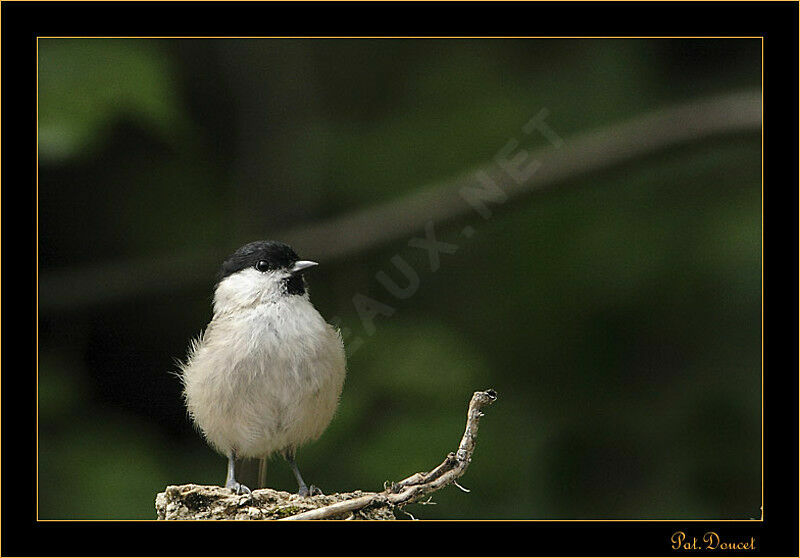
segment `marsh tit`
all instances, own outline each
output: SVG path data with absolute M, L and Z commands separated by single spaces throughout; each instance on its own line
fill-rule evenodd
M 267 458 L 274 453 L 281 453 L 290 465 L 298 483 L 298 494 L 305 496 L 321 493 L 316 487 L 306 485 L 295 462 L 296 448 L 319 437 L 329 424 L 337 407 L 345 376 L 345 352 L 340 332 L 326 322 L 310 301 L 304 273 L 316 266 L 317 262 L 301 260 L 288 245 L 272 241 L 256 241 L 241 247 L 223 263 L 214 292 L 212 320 L 198 338 L 192 341 L 186 361 L 180 365 L 184 398 L 190 417 L 212 447 L 228 458 L 226 487 L 238 494 L 249 493 L 250 489 L 235 480 L 235 459 L 260 458 L 259 485 L 264 485 Z

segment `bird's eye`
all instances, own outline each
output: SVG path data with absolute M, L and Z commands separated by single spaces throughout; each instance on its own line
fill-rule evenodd
M 263 260 L 261 260 L 256 263 L 255 267 L 258 271 L 263 272 L 267 271 L 269 269 L 269 265 L 267 261 Z

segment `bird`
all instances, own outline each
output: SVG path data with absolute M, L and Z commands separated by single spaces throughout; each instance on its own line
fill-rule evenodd
M 259 485 L 265 487 L 267 460 L 274 454 L 281 454 L 289 464 L 298 483 L 298 494 L 305 497 L 323 493 L 315 486 L 305 484 L 296 462 L 296 450 L 305 443 L 318 439 L 331 422 L 338 405 L 346 374 L 346 357 L 341 332 L 325 320 L 310 301 L 306 273 L 317 266 L 317 262 L 300 259 L 290 246 L 281 242 L 264 240 L 247 243 L 223 261 L 214 291 L 212 319 L 198 337 L 191 341 L 186 359 L 179 363 L 179 375 L 182 381 L 184 402 L 190 418 L 210 446 L 228 459 L 225 487 L 237 494 L 250 494 L 251 489 L 236 480 L 235 463 L 237 459 L 260 458 Z

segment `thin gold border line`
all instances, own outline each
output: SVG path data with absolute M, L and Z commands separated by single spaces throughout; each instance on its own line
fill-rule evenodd
M 38 438 L 39 424 L 38 390 L 39 352 L 38 288 L 39 276 L 39 224 L 38 201 L 39 196 L 38 155 L 38 119 L 39 115 L 38 54 L 39 39 L 222 39 L 371 39 L 427 39 L 579 39 L 760 39 L 761 45 L 761 238 L 761 515 L 760 519 L 559 519 L 463 519 L 458 522 L 514 522 L 555 523 L 578 522 L 582 523 L 603 522 L 619 523 L 632 522 L 664 523 L 673 522 L 764 523 L 764 505 L 765 476 L 764 465 L 764 281 L 763 235 L 764 149 L 764 35 L 756 36 L 36 36 L 36 168 L 35 172 L 36 188 L 36 337 L 36 422 L 36 522 L 156 522 L 161 520 L 153 519 L 40 519 L 38 511 L 39 493 L 38 487 L 39 473 L 39 442 Z M 456 520 L 425 519 L 420 521 L 435 522 L 451 522 Z M 203 520 L 180 520 L 191 522 L 195 521 L 209 523 Z M 231 521 L 249 521 L 247 520 L 227 520 Z
M 764 456 L 765 452 L 764 435 L 765 428 L 764 403 L 764 225 L 764 114 L 764 39 L 762 36 L 761 43 L 761 161 L 761 469 L 762 473 L 761 478 L 761 521 L 764 521 L 765 512 L 764 508 L 765 488 L 765 475 Z
M 451 523 L 458 522 L 477 522 L 481 523 L 492 522 L 505 523 L 509 522 L 562 523 L 590 523 L 594 522 L 617 523 L 637 522 L 644 523 L 695 523 L 699 522 L 710 523 L 763 523 L 762 519 L 718 519 L 711 518 L 707 519 L 420 519 L 414 521 Z M 87 522 L 93 523 L 98 522 L 124 522 L 163 523 L 167 520 L 151 519 L 37 519 L 37 522 L 48 523 Z M 200 522 L 206 524 L 222 524 L 232 522 L 242 522 L 250 524 L 260 521 L 276 521 L 269 520 L 230 519 L 218 520 L 188 519 L 176 519 L 168 522 Z M 319 523 L 320 520 L 306 519 L 304 520 L 294 520 L 295 523 L 305 522 L 310 523 Z M 325 519 L 324 522 L 343 522 L 352 523 L 352 521 L 340 519 Z M 383 523 L 386 520 L 368 519 L 358 521 L 366 523 L 370 522 Z
M 39 299 L 39 240 L 38 236 L 39 228 L 39 209 L 38 205 L 39 195 L 38 152 L 39 130 L 38 117 L 39 119 L 39 86 L 38 81 L 39 63 L 39 44 L 37 36 L 36 47 L 36 89 L 37 93 L 36 98 L 36 144 L 35 148 L 36 158 L 35 181 L 36 200 L 37 200 L 35 212 L 36 236 L 36 306 L 37 310 L 36 317 L 36 345 L 37 349 L 35 358 L 36 366 L 36 416 L 35 420 L 36 430 L 36 501 L 35 505 L 37 521 L 39 517 L 39 439 L 38 435 L 39 429 L 39 404 L 38 393 L 39 371 L 39 313 L 38 309 Z
M 40 35 L 36 39 L 192 39 L 589 39 L 593 40 L 602 39 L 763 39 L 763 35 L 719 36 L 710 35 L 706 36 L 623 36 L 533 36 L 529 35 L 511 36 L 468 36 L 410 35 L 389 35 L 385 36 L 365 35 L 352 36 L 322 35 L 275 35 L 271 36 L 227 35 L 216 36 L 170 35 L 148 35 L 132 36 L 128 35 L 110 36 L 79 36 Z

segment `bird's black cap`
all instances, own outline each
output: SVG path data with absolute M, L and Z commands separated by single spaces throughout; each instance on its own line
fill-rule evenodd
M 224 261 L 218 275 L 218 281 L 221 281 L 230 275 L 246 268 L 253 267 L 260 261 L 266 262 L 269 269 L 281 269 L 290 267 L 300 259 L 290 246 L 277 241 L 256 241 L 245 245 L 234 252 L 228 259 Z

